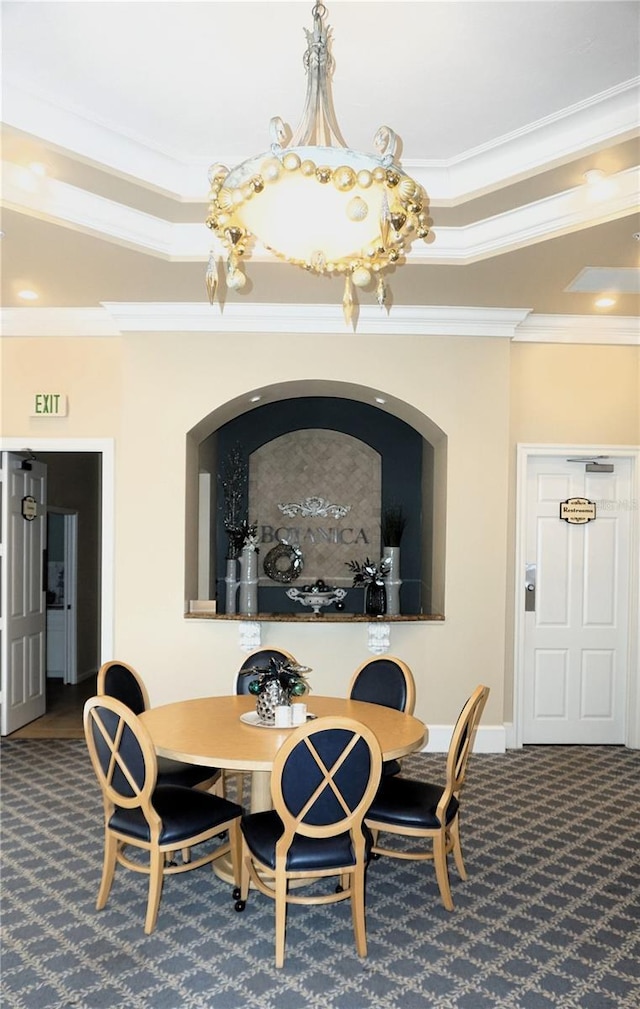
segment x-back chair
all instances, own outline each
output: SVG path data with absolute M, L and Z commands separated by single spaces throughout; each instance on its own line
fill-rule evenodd
M 448 854 L 453 853 L 458 873 L 463 880 L 467 879 L 460 842 L 459 821 L 460 794 L 464 784 L 469 757 L 472 750 L 477 728 L 489 694 L 489 688 L 480 684 L 465 704 L 454 728 L 447 756 L 446 783 L 442 786 L 397 776 L 383 778 L 366 817 L 366 822 L 375 834 L 374 853 L 402 859 L 433 860 L 442 902 L 447 910 L 453 910 L 448 868 Z M 382 832 L 431 841 L 431 848 L 408 851 L 381 846 L 379 836 Z
M 287 904 L 323 904 L 350 899 L 357 952 L 363 958 L 367 953 L 365 910 L 365 872 L 373 838 L 362 822 L 380 780 L 381 752 L 375 735 L 369 728 L 354 720 L 336 717 L 323 717 L 295 729 L 278 752 L 274 761 L 271 787 L 274 809 L 245 816 L 242 821 L 243 847 L 240 896 L 235 909 L 243 910 L 248 896 L 250 879 L 258 890 L 275 900 L 275 965 L 281 967 L 284 962 Z M 338 877 L 338 886 L 330 893 L 304 894 L 288 890 L 292 881 L 309 883 L 323 877 Z
M 97 685 L 97 695 L 113 697 L 128 706 L 134 714 L 138 715 L 149 709 L 150 705 L 147 689 L 139 673 L 130 665 L 118 660 L 112 660 L 103 664 L 98 672 Z M 182 785 L 222 793 L 222 774 L 219 768 L 187 763 L 158 755 L 158 783 Z
M 117 864 L 149 875 L 149 888 L 144 930 L 149 935 L 155 926 L 165 876 L 195 869 L 230 852 L 236 886 L 239 882 L 239 864 L 241 845 L 239 826 L 242 808 L 236 804 L 208 792 L 180 785 L 157 784 L 157 761 L 151 737 L 136 715 L 122 702 L 108 696 L 96 696 L 87 701 L 84 708 L 84 730 L 91 761 L 102 790 L 105 822 L 105 837 L 103 870 L 96 906 L 99 911 L 105 906 L 111 889 Z M 221 843 L 197 859 L 179 864 L 167 863 L 167 858 L 176 848 L 189 849 L 226 832 L 230 833 L 228 843 Z M 128 845 L 148 852 L 148 862 L 130 859 L 126 850 Z

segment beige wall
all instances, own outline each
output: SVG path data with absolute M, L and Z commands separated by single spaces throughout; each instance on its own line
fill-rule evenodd
M 187 433 L 198 425 L 207 432 L 248 404 L 251 391 L 284 386 L 288 394 L 308 394 L 312 388 L 295 383 L 337 383 L 332 394 L 385 393 L 388 409 L 418 428 L 433 422 L 447 435 L 447 515 L 445 623 L 391 625 L 391 651 L 408 661 L 417 679 L 417 714 L 432 724 L 451 724 L 470 690 L 482 679 L 493 690 L 483 722 L 494 725 L 510 719 L 511 689 L 509 599 L 513 568 L 508 536 L 512 536 L 514 442 L 518 441 L 638 442 L 637 349 L 512 345 L 505 339 L 300 334 L 291 336 L 186 334 L 139 334 L 112 340 L 89 339 L 3 340 L 3 435 L 11 437 L 97 437 L 115 439 L 115 655 L 133 663 L 145 677 L 154 705 L 179 697 L 228 692 L 242 655 L 236 622 L 185 620 L 185 542 L 193 544 L 192 529 L 185 526 L 185 498 L 197 462 L 194 451 L 187 452 Z M 314 670 L 310 679 L 315 692 L 344 694 L 353 669 L 368 655 L 366 626 L 316 623 L 263 624 L 263 643 L 284 645 Z M 70 416 L 62 421 L 28 419 L 29 394 L 40 386 L 68 392 Z
M 549 444 L 585 446 L 640 446 L 640 348 L 625 346 L 533 344 L 517 343 L 511 346 L 511 425 L 509 459 L 509 511 L 506 628 L 505 677 L 505 721 L 510 721 L 513 703 L 514 562 L 516 487 L 516 447 L 519 443 L 540 445 Z
M 116 437 L 120 431 L 121 338 L 4 338 L 0 340 L 0 377 L 2 394 L 0 398 L 0 436 L 17 437 L 36 438 L 91 438 Z M 51 419 L 29 417 L 34 393 L 39 391 L 63 392 L 69 396 L 68 417 Z
M 513 443 L 554 443 L 606 445 L 640 444 L 640 351 L 638 347 L 535 344 L 520 343 L 511 345 L 511 434 Z

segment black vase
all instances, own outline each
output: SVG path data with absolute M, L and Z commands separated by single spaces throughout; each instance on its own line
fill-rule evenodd
M 370 582 L 366 585 L 365 592 L 365 615 L 378 616 L 385 614 L 386 610 L 386 589 L 383 583 Z

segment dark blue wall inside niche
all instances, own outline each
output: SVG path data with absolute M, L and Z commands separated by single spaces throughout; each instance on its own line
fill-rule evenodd
M 211 437 L 217 439 L 217 455 L 220 467 L 234 445 L 239 445 L 247 460 L 253 451 L 272 440 L 292 431 L 311 428 L 335 430 L 353 436 L 368 444 L 380 454 L 382 465 L 382 509 L 391 505 L 401 505 L 408 520 L 401 543 L 401 612 L 407 614 L 421 613 L 422 558 L 430 556 L 430 549 L 424 552 L 421 533 L 423 509 L 431 509 L 431 502 L 422 502 L 423 452 L 424 442 L 422 436 L 403 421 L 370 405 L 346 399 L 326 397 L 306 397 L 281 401 L 251 410 L 223 426 Z M 216 518 L 216 577 L 218 612 L 224 612 L 227 535 L 224 529 L 223 494 L 220 474 L 218 474 L 218 512 Z M 305 612 L 304 608 L 285 597 L 286 584 L 272 587 L 260 586 L 258 602 L 260 613 Z M 352 589 L 345 598 L 345 612 L 363 613 L 363 589 Z M 264 546 L 259 555 L 259 572 L 263 575 Z M 304 583 L 304 574 L 294 583 L 300 588 Z M 425 572 L 427 585 L 431 577 Z

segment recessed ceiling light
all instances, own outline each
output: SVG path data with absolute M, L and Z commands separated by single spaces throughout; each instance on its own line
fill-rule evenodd
M 257 402 L 261 400 L 261 395 L 255 395 L 251 397 L 250 398 L 250 402 L 253 403 Z
M 600 169 L 591 169 L 584 173 L 584 178 L 587 185 L 587 189 L 590 200 L 598 201 L 602 201 L 612 196 L 616 190 L 616 182 L 611 178 L 606 176 L 606 173 Z
M 42 177 L 47 176 L 47 167 L 45 164 L 37 162 L 33 162 L 28 165 L 30 171 L 35 175 Z
M 18 297 L 23 300 L 32 301 L 37 300 L 39 297 L 38 293 L 33 290 L 29 289 L 24 289 L 18 292 Z
M 386 399 L 382 397 L 375 397 L 375 402 L 379 404 L 384 404 L 386 403 Z
M 587 184 L 592 185 L 596 184 L 602 181 L 605 176 L 605 172 L 601 169 L 590 169 L 584 173 L 584 178 Z
M 595 306 L 598 308 L 608 308 L 614 306 L 616 303 L 616 298 L 609 296 L 602 296 L 595 301 Z

